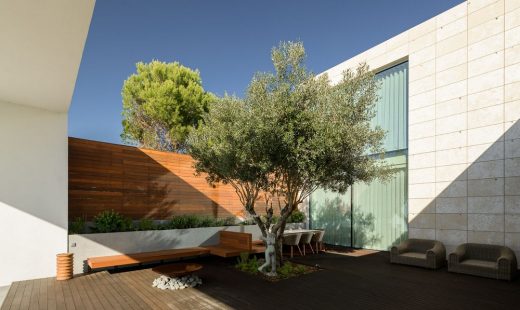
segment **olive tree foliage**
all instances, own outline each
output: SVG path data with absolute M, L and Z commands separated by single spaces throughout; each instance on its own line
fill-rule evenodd
M 167 63 L 154 60 L 149 63 L 136 63 L 137 72 L 133 74 L 125 81 L 122 89 L 123 107 L 123 131 L 121 135 L 123 141 L 143 147 L 167 151 L 186 151 L 186 139 L 190 131 L 198 126 L 203 113 L 208 112 L 208 103 L 213 100 L 214 96 L 203 89 L 199 72 L 183 66 L 177 62 Z
M 247 106 L 249 102 L 227 95 L 210 104 L 209 112 L 203 118 L 203 124 L 196 130 L 192 132 L 188 140 L 189 152 L 195 160 L 195 166 L 197 173 L 207 173 L 207 181 L 211 184 L 222 183 L 231 185 L 235 190 L 246 211 L 253 217 L 265 236 L 267 231 L 265 224 L 256 212 L 255 205 L 264 190 L 269 188 L 270 175 L 273 170 L 265 152 L 259 148 L 262 142 L 259 138 L 258 129 L 260 118 L 255 115 L 251 106 Z
M 274 73 L 259 73 L 254 76 L 246 92 L 244 99 L 225 97 L 212 106 L 199 129 L 193 132 L 189 140 L 189 151 L 196 160 L 196 171 L 207 173 L 209 182 L 221 181 L 233 185 L 246 209 L 255 220 L 265 237 L 270 233 L 276 237 L 278 263 L 282 263 L 281 244 L 286 222 L 291 213 L 319 187 L 344 193 L 354 182 L 368 182 L 376 178 L 385 179 L 392 171 L 383 159 L 366 154 L 384 154 L 382 143 L 385 133 L 380 127 L 372 128 L 369 121 L 375 116 L 374 107 L 377 100 L 378 84 L 368 66 L 361 64 L 354 70 L 346 70 L 338 83 L 332 85 L 326 74 L 317 76 L 307 70 L 304 64 L 305 52 L 302 42 L 282 42 L 278 47 L 273 48 L 271 56 L 275 69 Z M 265 217 L 259 217 L 255 209 L 255 203 L 263 197 L 268 203 Z M 273 204 L 278 199 L 282 199 L 278 221 L 272 222 Z

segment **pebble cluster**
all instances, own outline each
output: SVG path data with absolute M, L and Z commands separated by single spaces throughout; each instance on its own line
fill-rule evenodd
M 194 275 L 189 275 L 181 277 L 176 277 L 172 278 L 163 275 L 158 278 L 154 280 L 152 286 L 164 290 L 168 289 L 173 290 L 177 290 L 184 289 L 190 287 L 194 287 L 202 284 L 202 280 L 198 276 Z

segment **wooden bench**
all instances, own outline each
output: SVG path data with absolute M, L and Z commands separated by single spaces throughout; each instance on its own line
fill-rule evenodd
M 157 262 L 165 260 L 183 258 L 197 256 L 208 254 L 211 253 L 209 249 L 202 247 L 194 247 L 190 248 L 176 249 L 130 254 L 126 254 L 98 257 L 88 258 L 87 261 L 89 268 L 93 269 L 113 267 L 130 265 L 153 262 Z
M 253 245 L 252 239 L 252 235 L 249 233 L 234 232 L 224 231 L 220 231 L 220 240 L 218 245 L 204 247 L 209 250 L 210 254 L 222 257 L 228 257 L 239 256 L 240 254 L 245 252 L 250 253 L 260 253 L 265 251 L 265 247 L 261 245 L 255 244 Z
M 89 269 L 94 269 L 114 267 L 155 262 L 159 262 L 164 260 L 184 258 L 210 254 L 222 257 L 233 257 L 245 252 L 250 253 L 262 253 L 266 250 L 261 241 L 252 242 L 252 235 L 247 233 L 220 231 L 220 241 L 218 245 L 201 247 L 196 247 L 148 252 L 129 254 L 123 254 L 110 256 L 94 257 L 88 258 L 87 262 Z

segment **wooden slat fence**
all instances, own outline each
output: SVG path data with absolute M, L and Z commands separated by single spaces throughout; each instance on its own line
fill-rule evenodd
M 167 219 L 174 215 L 193 214 L 222 218 L 233 216 L 243 215 L 243 208 L 233 188 L 229 185 L 218 184 L 214 188 L 208 184 L 203 176 L 196 176 L 193 167 L 193 159 L 188 155 L 150 150 L 128 146 L 112 144 L 69 137 L 69 220 L 82 216 L 88 220 L 103 210 L 112 209 L 134 219 L 148 218 L 153 219 Z

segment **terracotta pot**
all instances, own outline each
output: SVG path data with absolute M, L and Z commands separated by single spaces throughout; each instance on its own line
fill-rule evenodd
M 57 271 L 56 280 L 60 281 L 64 280 L 68 280 L 72 278 L 73 276 L 73 253 L 60 253 L 62 254 L 57 254 Z

